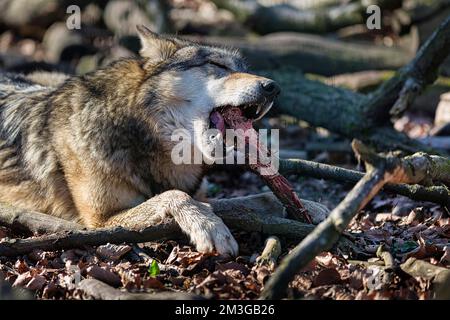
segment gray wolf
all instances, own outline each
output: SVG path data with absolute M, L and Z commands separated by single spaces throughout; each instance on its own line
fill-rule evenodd
M 18 207 L 37 211 L 83 223 L 88 228 L 115 226 L 139 228 L 159 223 L 165 219 L 173 218 L 200 252 L 216 251 L 220 254 L 237 255 L 238 245 L 223 221 L 214 214 L 209 204 L 194 200 L 192 196 L 200 184 L 206 168 L 205 164 L 191 164 L 174 165 L 169 156 L 174 143 L 170 137 L 174 129 L 181 128 L 193 131 L 193 122 L 198 120 L 205 131 L 213 125 L 209 118 L 212 112 L 224 106 L 236 106 L 244 109 L 249 118 L 259 118 L 267 112 L 279 90 L 274 81 L 248 73 L 244 60 L 237 51 L 202 45 L 172 37 L 163 37 L 152 32 L 144 26 L 139 26 L 138 31 L 142 46 L 140 57 L 118 60 L 106 67 L 82 76 L 44 78 L 38 75 L 28 76 L 0 73 L 0 200 Z M 206 136 L 197 147 L 202 151 L 210 148 Z

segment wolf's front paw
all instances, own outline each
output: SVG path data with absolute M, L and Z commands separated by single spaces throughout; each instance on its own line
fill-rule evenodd
M 228 228 L 222 221 L 220 218 L 216 218 L 220 221 L 208 221 L 207 223 L 203 223 L 193 230 L 189 235 L 193 243 L 198 251 L 201 252 L 207 253 L 215 251 L 221 255 L 233 256 L 237 256 L 238 252 L 238 245 Z

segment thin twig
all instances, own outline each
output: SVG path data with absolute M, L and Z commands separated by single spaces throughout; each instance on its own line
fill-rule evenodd
M 378 257 L 384 261 L 384 266 L 385 264 L 386 270 L 384 271 L 393 271 L 395 267 L 396 266 L 395 261 L 390 251 L 386 249 L 387 248 L 383 245 L 380 245 L 377 250 L 376 253 L 377 257 Z
M 261 266 L 265 266 L 269 268 L 270 270 L 274 270 L 275 267 L 277 263 L 277 260 L 281 253 L 281 244 L 279 239 L 275 236 L 271 236 L 266 240 L 264 249 L 261 254 L 261 255 L 257 257 L 256 261 L 256 265 Z

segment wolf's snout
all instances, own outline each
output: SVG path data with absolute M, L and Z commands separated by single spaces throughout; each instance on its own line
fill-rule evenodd
M 263 95 L 267 98 L 271 98 L 274 97 L 279 94 L 281 90 L 279 86 L 275 81 L 269 79 L 264 81 L 260 82 Z

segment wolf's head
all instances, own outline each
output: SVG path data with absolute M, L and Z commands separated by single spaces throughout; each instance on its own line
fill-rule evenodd
M 151 71 L 151 76 L 147 82 L 149 93 L 157 103 L 158 121 L 158 129 L 168 134 L 179 128 L 188 130 L 195 139 L 195 146 L 207 157 L 209 156 L 217 137 L 211 135 L 211 128 L 215 128 L 218 135 L 223 135 L 227 125 L 222 116 L 224 108 L 238 107 L 249 122 L 260 119 L 268 112 L 280 90 L 277 84 L 272 80 L 249 73 L 243 59 L 237 51 L 206 45 L 199 44 L 173 37 L 164 37 L 156 34 L 143 26 L 137 26 L 142 47 L 140 54 L 145 60 L 145 67 Z

